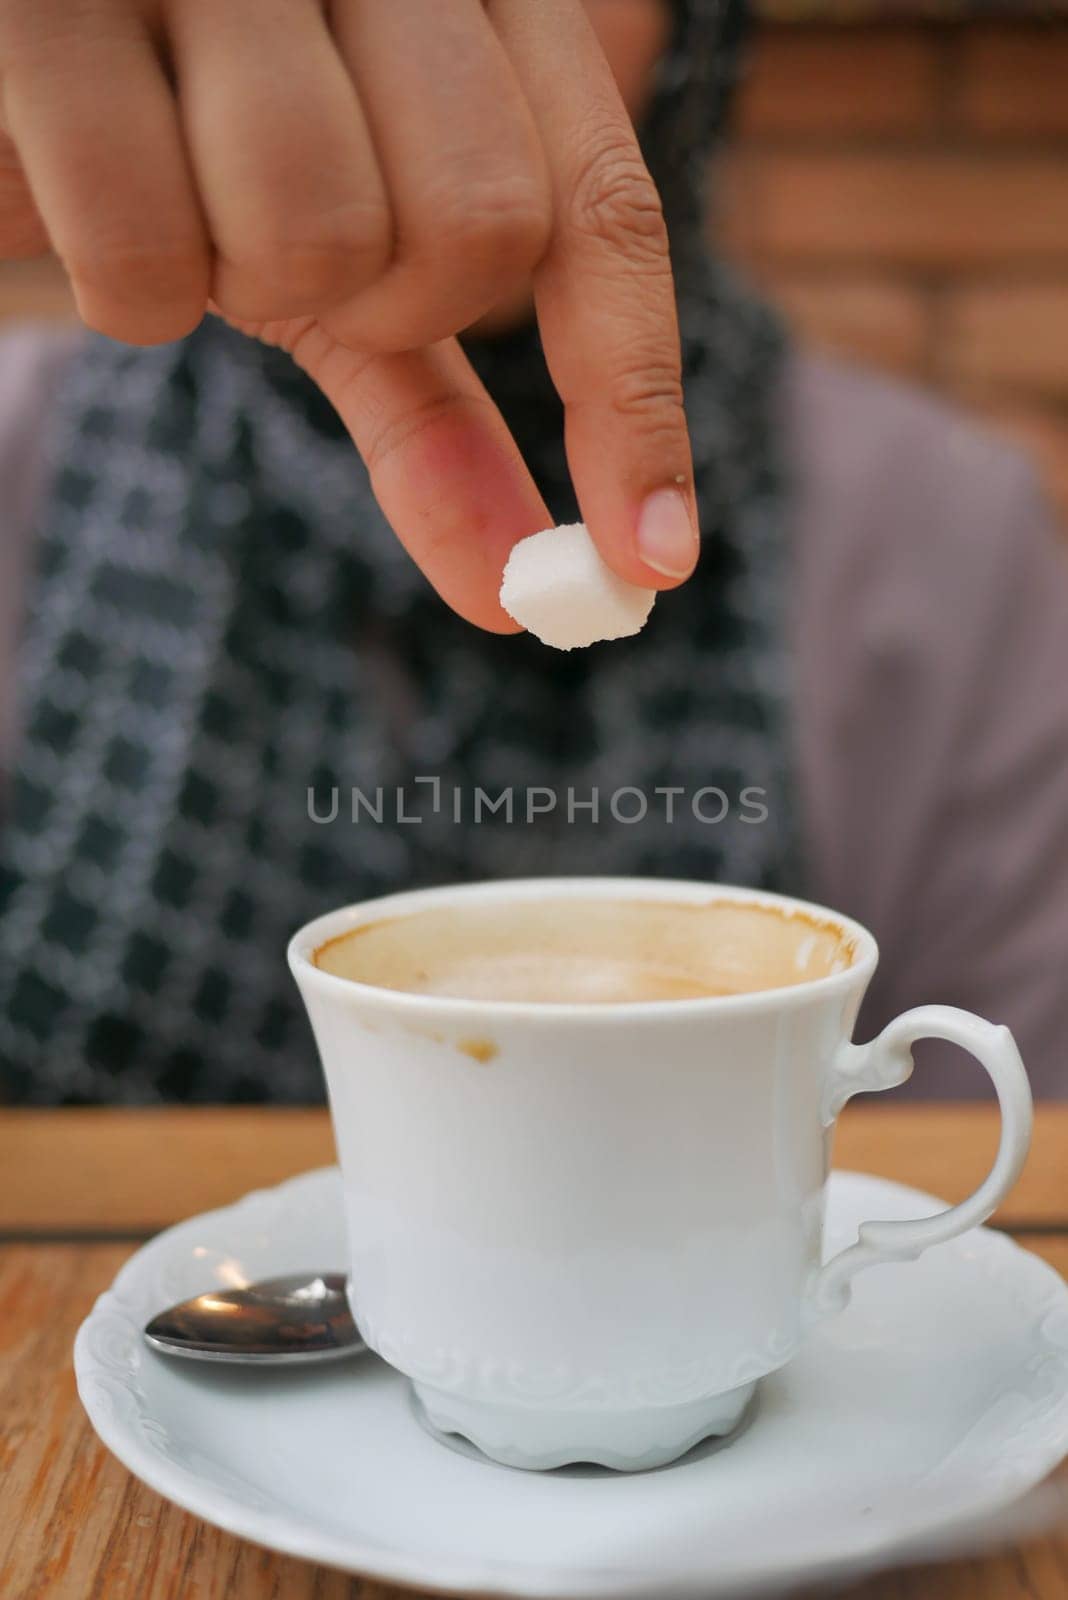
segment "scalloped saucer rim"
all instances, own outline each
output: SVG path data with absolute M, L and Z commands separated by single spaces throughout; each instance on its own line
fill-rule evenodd
M 1068 1286 L 1053 1269 L 1004 1235 L 982 1228 L 933 1250 L 919 1263 L 874 1269 L 858 1282 L 853 1308 L 815 1333 L 799 1357 L 763 1383 L 754 1423 L 725 1448 L 700 1447 L 674 1466 L 628 1478 L 591 1468 L 532 1475 L 500 1467 L 431 1439 L 414 1419 L 404 1380 L 375 1357 L 267 1380 L 167 1362 L 142 1345 L 140 1326 L 168 1295 L 298 1267 L 309 1259 L 343 1259 L 343 1221 L 337 1170 L 323 1167 L 178 1224 L 150 1240 L 127 1261 L 81 1326 L 75 1345 L 76 1382 L 90 1421 L 105 1445 L 148 1486 L 211 1523 L 273 1549 L 375 1578 L 440 1591 L 537 1597 L 712 1596 L 878 1566 L 1010 1503 L 1044 1477 L 1068 1451 Z M 942 1202 L 886 1179 L 835 1170 L 828 1185 L 828 1254 L 865 1214 L 914 1216 L 941 1209 Z M 811 1481 L 799 1471 L 807 1426 L 809 1450 L 829 1441 Z M 744 1513 L 761 1514 L 747 1542 Z M 883 1426 L 881 1451 L 873 1451 L 871 1429 Z M 269 1404 L 252 1386 L 274 1384 Z M 781 1456 L 798 1456 L 792 1480 Z M 881 1359 L 880 1387 L 869 1382 Z

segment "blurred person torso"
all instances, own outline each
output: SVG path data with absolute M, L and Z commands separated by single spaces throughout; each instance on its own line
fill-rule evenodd
M 590 13 L 657 24 L 668 43 L 649 94 L 627 84 L 671 232 L 703 542 L 695 578 L 660 600 L 640 637 L 565 656 L 528 639 L 481 634 L 447 610 L 393 539 L 334 411 L 288 360 L 210 321 L 179 346 L 134 352 L 91 338 L 62 356 L 30 354 L 50 426 L 43 488 L 34 492 L 32 555 L 0 848 L 0 1097 L 45 1102 L 320 1098 L 320 1073 L 282 954 L 293 927 L 330 906 L 409 886 L 469 878 L 586 872 L 652 874 L 797 890 L 867 921 L 884 947 L 866 1027 L 925 999 L 953 1000 L 1011 1023 L 1042 1091 L 1068 1094 L 1061 1041 L 1068 1018 L 1062 973 L 1068 938 L 1068 651 L 1064 621 L 1068 567 L 1028 472 L 1012 452 L 926 398 L 795 350 L 775 315 L 707 254 L 707 164 L 725 113 L 745 8 L 731 0 L 591 0 Z M 558 401 L 521 306 L 466 343 L 558 521 L 575 518 Z M 0 475 L 17 477 L 33 407 L 0 392 Z M 975 1092 L 973 1072 L 916 1081 L 920 1091 Z

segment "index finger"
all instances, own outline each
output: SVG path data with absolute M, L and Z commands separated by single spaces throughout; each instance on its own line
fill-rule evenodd
M 688 576 L 698 557 L 698 538 L 691 455 L 683 407 L 678 326 L 667 236 L 657 192 L 644 163 L 631 123 L 590 23 L 577 0 L 492 0 L 490 12 L 535 116 L 550 169 L 554 218 L 554 238 L 535 275 L 535 300 L 547 363 L 564 405 L 568 459 L 584 519 L 605 560 L 622 577 L 636 584 L 666 588 Z
M 445 601 L 464 618 L 492 632 L 514 633 L 519 627 L 499 603 L 500 576 L 514 542 L 549 526 L 552 520 L 501 415 L 456 340 L 449 339 L 421 350 L 385 354 L 355 350 L 338 342 L 313 316 L 268 322 L 227 319 L 240 330 L 286 350 L 330 399 L 364 460 L 377 501 L 402 543 Z

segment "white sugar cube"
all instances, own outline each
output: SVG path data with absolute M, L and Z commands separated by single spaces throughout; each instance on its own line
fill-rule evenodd
M 552 527 L 520 540 L 512 549 L 504 571 L 500 592 L 500 603 L 513 619 L 548 646 L 567 650 L 638 633 L 648 619 L 657 591 L 631 584 L 614 574 L 599 554 L 583 523 Z

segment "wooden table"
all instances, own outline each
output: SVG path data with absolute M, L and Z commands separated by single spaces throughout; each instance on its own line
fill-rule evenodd
M 70 1351 L 77 1325 L 139 1241 L 173 1221 L 333 1158 L 327 1115 L 317 1109 L 166 1109 L 151 1110 L 0 1111 L 0 1308 L 0 1598 L 8 1600 L 383 1600 L 402 1592 L 261 1550 L 194 1519 L 137 1482 L 96 1442 L 77 1400 Z M 996 1120 L 987 1106 L 851 1107 L 843 1117 L 836 1153 L 838 1164 L 886 1174 L 956 1200 L 973 1188 L 995 1148 Z M 977 1559 L 886 1574 L 841 1591 L 853 1600 L 1062 1600 L 1068 1592 L 1067 1524 L 1056 1533 Z M 996 1221 L 1068 1275 L 1068 1110 L 1067 1106 L 1040 1110 L 1034 1149 L 1022 1180 Z

